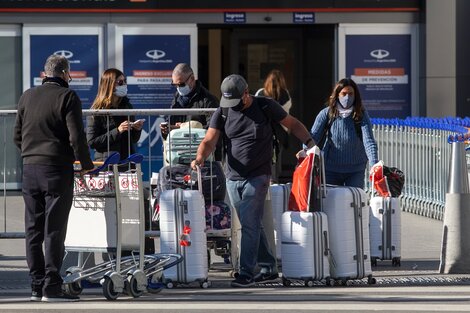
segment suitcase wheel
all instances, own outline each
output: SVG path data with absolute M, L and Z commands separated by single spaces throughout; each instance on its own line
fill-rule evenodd
M 373 285 L 376 284 L 376 279 L 370 275 L 369 277 L 368 275 L 368 283 L 369 285 Z
M 304 282 L 306 287 L 313 287 L 314 283 L 313 280 L 305 280 Z
M 371 265 L 373 266 L 377 266 L 377 262 L 378 258 L 376 257 L 372 257 L 371 260 Z
M 328 286 L 332 286 L 331 287 L 335 285 L 335 280 L 330 278 L 331 277 L 327 277 L 325 280 L 325 284 Z
M 229 273 L 230 277 L 234 278 L 238 278 L 239 274 L 240 273 L 235 270 L 230 270 Z
M 282 276 L 282 280 L 283 286 L 289 287 L 291 285 L 291 281 L 283 277 Z
M 401 266 L 401 258 L 399 257 L 395 257 L 393 258 L 392 259 L 392 265 L 395 266 Z
M 166 287 L 169 289 L 171 289 L 175 287 L 176 287 L 176 283 L 174 283 L 171 281 L 170 281 L 166 283 Z
M 200 283 L 200 287 L 203 289 L 206 289 L 210 287 L 211 283 L 209 281 L 205 281 Z

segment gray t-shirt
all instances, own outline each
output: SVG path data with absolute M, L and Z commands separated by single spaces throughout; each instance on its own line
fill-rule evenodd
M 242 180 L 262 175 L 271 175 L 271 164 L 273 149 L 273 136 L 270 118 L 274 123 L 280 121 L 288 115 L 283 108 L 275 101 L 269 98 L 261 97 L 253 97 L 253 102 L 250 107 L 240 112 L 228 109 L 226 120 L 222 117 L 222 108 L 218 108 L 216 112 L 212 116 L 209 127 L 220 130 L 225 136 L 225 144 L 227 148 L 227 158 L 226 175 L 229 180 Z

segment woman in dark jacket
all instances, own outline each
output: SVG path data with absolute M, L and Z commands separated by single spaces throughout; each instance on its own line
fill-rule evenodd
M 135 153 L 135 145 L 140 137 L 144 120 L 135 121 L 134 116 L 107 116 L 96 115 L 87 117 L 87 141 L 91 148 L 95 149 L 95 160 L 102 161 L 112 152 L 119 152 L 121 159 L 125 159 L 131 154 Z M 104 71 L 101 77 L 98 89 L 98 93 L 92 105 L 91 109 L 99 110 L 104 109 L 133 109 L 127 97 L 127 83 L 124 75 L 119 69 L 111 68 Z M 145 254 L 152 254 L 155 252 L 153 239 L 145 238 Z M 149 193 L 147 189 L 144 189 L 144 204 L 145 208 L 149 208 Z M 145 228 L 148 230 L 149 211 L 145 209 Z M 131 251 L 123 253 L 123 255 L 129 255 Z M 126 166 L 120 170 L 128 170 Z
M 95 149 L 95 160 L 102 161 L 112 152 L 119 152 L 122 160 L 126 158 L 131 154 L 135 152 L 135 145 L 140 137 L 143 124 L 143 120 L 134 122 L 134 116 L 104 116 L 96 115 L 87 117 L 87 141 L 91 148 Z M 104 71 L 101 77 L 97 95 L 91 108 L 96 110 L 105 109 L 133 109 L 127 97 L 127 84 L 124 74 L 118 69 L 111 68 Z

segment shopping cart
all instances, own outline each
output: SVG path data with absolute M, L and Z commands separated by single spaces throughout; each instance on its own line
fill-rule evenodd
M 140 297 L 145 291 L 158 292 L 163 286 L 157 284 L 163 271 L 181 262 L 183 258 L 177 254 L 162 254 L 144 255 L 144 245 L 145 237 L 144 226 L 145 222 L 141 167 L 143 156 L 139 154 L 133 154 L 126 159 L 119 161 L 120 156 L 117 152 L 108 157 L 102 165 L 91 173 L 82 176 L 77 174 L 74 183 L 74 197 L 69 219 L 65 244 L 66 251 L 85 252 L 105 252 L 112 253 L 116 257 L 95 266 L 86 269 L 82 268 L 86 262 L 68 268 L 64 280 L 65 289 L 69 294 L 77 295 L 82 292 L 85 281 L 92 284 L 101 283 L 104 297 L 109 300 L 116 300 L 120 293 L 125 292 L 134 297 Z M 122 257 L 122 250 L 129 250 L 133 251 L 131 256 Z M 127 166 L 128 170 L 123 172 L 118 169 Z M 138 251 L 138 255 L 133 252 Z

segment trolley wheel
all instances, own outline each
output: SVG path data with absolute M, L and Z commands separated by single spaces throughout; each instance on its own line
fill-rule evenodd
M 286 278 L 282 277 L 282 282 L 283 286 L 289 287 L 291 285 L 291 281 Z
M 313 284 L 313 280 L 305 280 L 304 283 L 305 287 L 311 287 L 315 284 Z
M 81 282 L 72 282 L 74 283 L 65 284 L 64 287 L 66 293 L 71 295 L 76 296 L 80 295 L 82 293 L 83 289 L 80 283 Z
M 106 276 L 105 275 L 104 280 L 102 286 L 103 290 L 103 294 L 107 300 L 115 300 L 118 298 L 119 294 L 119 293 L 114 291 L 114 284 L 110 277 Z
M 351 286 L 352 285 L 352 281 L 348 280 L 345 280 L 343 283 L 343 285 L 347 286 Z
M 237 278 L 239 275 L 239 273 L 238 272 L 234 270 L 230 270 L 229 272 L 229 276 L 233 278 Z
M 125 285 L 127 293 L 131 296 L 135 298 L 140 297 L 143 293 L 143 291 L 142 291 L 137 288 L 138 284 L 137 283 L 137 279 L 133 276 L 135 275 L 128 275 L 127 279 L 127 283 Z
M 175 285 L 172 281 L 170 281 L 166 283 L 166 287 L 169 289 L 171 289 L 175 287 L 176 287 L 176 283 Z
M 369 285 L 373 285 L 376 284 L 376 279 L 374 277 L 370 276 L 368 276 L 368 283 Z
M 202 289 L 206 289 L 210 287 L 210 283 L 207 281 L 202 282 L 200 284 L 200 286 Z

